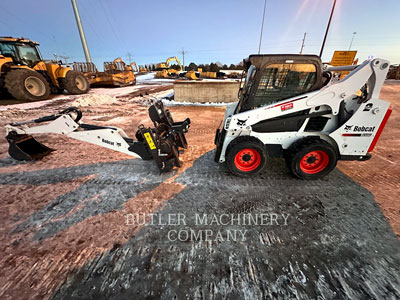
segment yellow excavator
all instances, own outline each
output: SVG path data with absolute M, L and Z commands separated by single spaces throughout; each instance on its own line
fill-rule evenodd
M 108 86 L 113 86 L 118 87 L 132 85 L 136 84 L 136 78 L 134 74 L 133 66 L 135 66 L 137 71 L 137 66 L 135 62 L 128 65 L 120 58 L 116 58 L 111 62 L 104 62 L 104 72 L 99 72 L 96 67 L 93 63 L 77 62 L 73 63 L 73 69 L 81 72 L 85 75 L 89 82 L 91 87 Z
M 31 101 L 48 99 L 51 93 L 60 93 L 65 90 L 70 94 L 84 94 L 88 92 L 89 88 L 89 83 L 83 74 L 61 64 L 43 60 L 38 49 L 39 43 L 25 38 L 0 37 L 0 89 L 9 93 L 13 97 L 20 100 L 26 100 Z
M 148 71 L 148 69 L 144 66 L 139 66 L 139 72 L 142 73 L 147 73 Z
M 135 72 L 139 72 L 139 68 L 136 63 L 137 62 L 133 62 L 128 65 L 131 66 L 133 71 Z M 133 69 L 133 65 L 135 68 L 136 69 Z
M 171 57 L 167 59 L 165 63 L 164 62 L 157 64 L 156 68 L 157 72 L 155 75 L 155 78 L 173 78 L 178 77 L 179 72 L 183 71 L 182 65 L 181 64 L 178 58 L 175 56 L 176 57 Z M 170 68 L 170 63 L 171 61 L 175 61 L 179 66 L 179 70 L 177 70 Z

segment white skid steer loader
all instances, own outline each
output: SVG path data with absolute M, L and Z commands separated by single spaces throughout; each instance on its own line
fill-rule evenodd
M 357 160 L 361 161 L 369 159 L 379 137 L 391 113 L 390 103 L 378 98 L 389 68 L 389 62 L 383 59 L 368 60 L 357 66 L 322 68 L 320 57 L 313 55 L 252 55 L 243 62 L 247 73 L 243 88 L 239 89 L 239 101 L 227 107 L 222 128 L 217 130 L 215 141 L 216 147 L 215 162 L 225 163 L 232 173 L 241 176 L 252 176 L 261 172 L 266 165 L 269 157 L 284 157 L 292 174 L 302 179 L 318 179 L 330 173 L 335 167 L 338 160 Z M 343 80 L 332 83 L 332 71 L 352 70 Z
M 7 134 L 6 138 L 9 143 L 9 153 L 11 157 L 17 160 L 37 160 L 48 154 L 54 150 L 47 147 L 35 140 L 31 135 L 34 134 L 41 134 L 56 133 L 65 135 L 71 138 L 87 142 L 147 160 L 154 159 L 161 172 L 166 172 L 170 170 L 174 167 L 181 167 L 182 163 L 179 159 L 179 155 L 187 146 L 185 135 L 190 126 L 190 119 L 188 118 L 182 122 L 174 122 L 169 110 L 165 109 L 161 101 L 157 101 L 149 107 L 149 115 L 154 125 L 154 128 L 146 128 L 141 124 L 136 133 L 136 140 L 130 139 L 122 129 L 115 127 L 106 127 L 81 123 L 82 113 L 77 107 L 71 107 L 57 114 L 43 117 L 33 120 L 6 125 L 6 130 Z M 30 127 L 28 125 L 34 124 L 45 123 L 41 125 Z

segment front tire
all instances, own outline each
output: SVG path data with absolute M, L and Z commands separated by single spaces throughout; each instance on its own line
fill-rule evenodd
M 312 138 L 305 138 L 291 145 L 285 154 L 286 163 L 292 174 L 300 179 L 311 180 L 319 179 L 330 173 L 336 166 L 338 158 L 337 152 L 331 144 L 323 140 Z
M 14 69 L 7 73 L 5 80 L 5 86 L 7 90 L 15 99 L 22 100 L 34 101 L 41 100 L 45 100 L 49 98 L 50 92 L 50 87 L 45 77 L 39 73 L 28 69 Z
M 227 149 L 226 164 L 229 170 L 235 175 L 243 177 L 247 177 L 254 176 L 262 172 L 266 165 L 268 160 L 268 154 L 263 144 L 257 140 L 250 137 L 245 137 L 241 138 L 239 137 L 231 142 Z
M 88 91 L 90 87 L 89 83 L 86 77 L 80 72 L 69 70 L 71 71 L 68 71 L 65 78 L 60 78 L 61 87 L 66 90 L 70 94 L 75 95 L 82 94 L 86 94 Z

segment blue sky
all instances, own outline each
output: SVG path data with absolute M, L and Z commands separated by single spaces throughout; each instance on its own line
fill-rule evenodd
M 103 61 L 109 61 L 120 56 L 127 60 L 127 54 L 131 53 L 134 61 L 139 64 L 158 63 L 170 56 L 177 56 L 181 59 L 180 51 L 184 48 L 187 53 L 185 57 L 185 65 L 190 62 L 203 63 L 219 61 L 226 64 L 237 63 L 250 54 L 257 53 L 264 0 L 204 0 L 200 1 L 178 0 L 150 0 L 144 1 L 122 0 L 77 0 L 92 58 L 100 69 Z M 363 60 L 370 56 L 386 58 L 393 63 L 400 63 L 400 29 L 398 23 L 400 8 L 400 0 L 338 0 L 323 57 L 323 61 L 329 61 L 334 50 L 348 50 L 353 32 L 357 32 L 351 50 L 359 50 L 358 59 Z M 68 61 L 84 61 L 84 56 L 70 0 L 1 0 L 0 5 L 0 36 L 23 36 L 37 41 L 41 44 L 40 48 L 44 58 L 52 58 L 54 53 L 71 57 Z M 262 47 L 261 53 L 299 53 L 304 32 L 307 32 L 304 53 L 319 54 L 333 0 L 267 0 Z

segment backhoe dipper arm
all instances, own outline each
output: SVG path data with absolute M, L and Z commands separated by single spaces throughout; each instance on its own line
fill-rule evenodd
M 9 152 L 10 156 L 18 160 L 33 160 L 41 158 L 54 150 L 47 147 L 36 141 L 31 135 L 36 134 L 54 133 L 64 135 L 74 139 L 90 143 L 146 160 L 154 159 L 161 172 L 167 172 L 175 166 L 179 167 L 183 164 L 179 159 L 179 152 L 188 147 L 184 135 L 188 130 L 190 123 L 189 118 L 182 122 L 174 122 L 168 110 L 164 109 L 162 102 L 156 102 L 149 109 L 149 113 L 156 128 L 147 128 L 142 125 L 140 125 L 136 133 L 137 140 L 130 139 L 121 128 L 86 124 L 79 121 L 82 115 L 78 109 L 73 107 L 63 111 L 58 114 L 44 117 L 29 121 L 14 123 L 6 125 L 6 138 L 10 145 Z M 41 125 L 29 127 L 28 124 L 34 124 L 36 123 L 47 123 Z
M 14 132 L 20 135 L 26 135 L 50 133 L 62 134 L 71 138 L 87 142 L 117 151 L 136 157 L 141 157 L 138 154 L 129 150 L 131 143 L 129 143 L 124 139 L 129 138 L 122 129 L 114 127 L 104 127 L 78 123 L 73 120 L 70 115 L 65 114 L 58 117 L 47 124 L 31 127 L 26 126 L 26 122 L 11 124 L 6 126 L 6 130 L 7 136 L 10 132 Z M 43 120 L 43 121 L 54 118 L 54 116 L 39 118 Z M 33 121 L 27 121 L 30 123 Z

